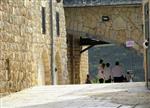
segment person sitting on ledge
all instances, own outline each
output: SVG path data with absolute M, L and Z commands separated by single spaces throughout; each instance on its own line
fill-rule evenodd
M 87 74 L 86 82 L 84 83 L 88 84 L 91 84 L 91 82 L 89 74 Z

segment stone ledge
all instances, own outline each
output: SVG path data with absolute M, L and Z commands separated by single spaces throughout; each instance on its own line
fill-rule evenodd
M 116 5 L 135 5 L 133 6 L 138 5 L 142 5 L 142 0 L 125 0 L 127 1 L 119 0 L 77 0 L 79 1 L 72 0 L 74 1 L 70 0 L 64 0 L 64 7 L 77 7 L 92 6 L 104 6 L 111 5 L 109 6 L 113 5 L 111 6 Z

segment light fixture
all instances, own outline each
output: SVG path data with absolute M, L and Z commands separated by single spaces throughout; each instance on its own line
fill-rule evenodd
M 102 16 L 102 21 L 109 21 L 109 16 Z

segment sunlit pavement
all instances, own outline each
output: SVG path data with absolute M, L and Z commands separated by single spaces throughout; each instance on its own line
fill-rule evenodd
M 101 84 L 81 85 L 71 85 L 51 86 L 41 86 L 35 87 L 21 91 L 22 92 L 15 93 L 5 97 L 1 98 L 1 104 L 0 108 L 51 108 L 150 108 L 150 91 L 145 88 L 145 84 L 144 82 L 141 82 L 137 83 L 126 83 L 114 84 L 116 83 L 108 84 Z

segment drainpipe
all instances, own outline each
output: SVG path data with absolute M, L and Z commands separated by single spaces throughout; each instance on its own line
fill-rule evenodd
M 51 44 L 51 75 L 52 81 L 52 85 L 56 85 L 56 80 L 55 67 L 55 62 L 53 61 L 55 61 L 54 57 L 55 59 L 54 54 L 54 38 L 53 25 L 53 0 L 50 0 L 49 4 L 50 12 L 50 30 Z

